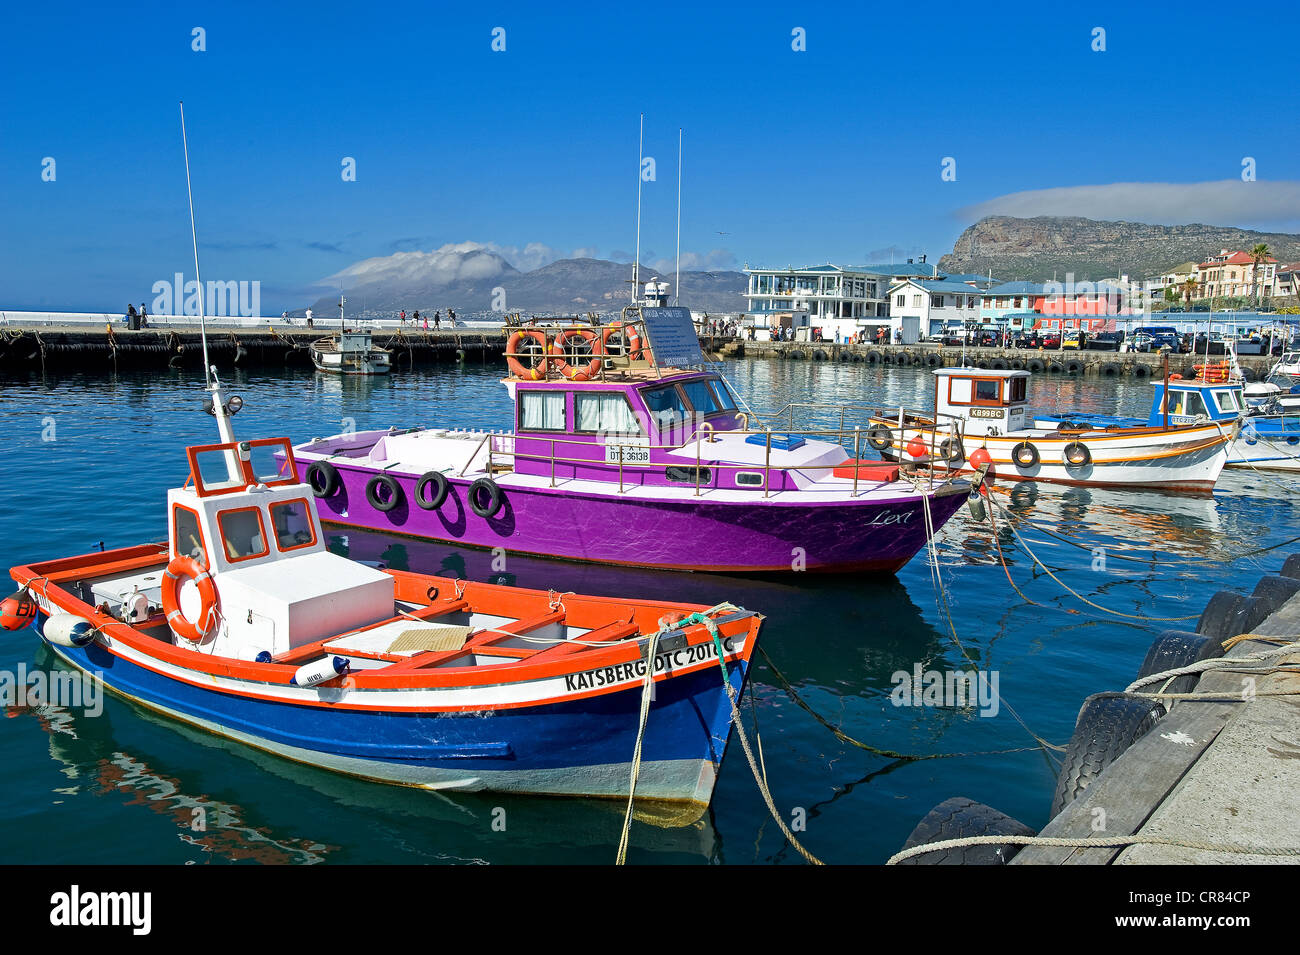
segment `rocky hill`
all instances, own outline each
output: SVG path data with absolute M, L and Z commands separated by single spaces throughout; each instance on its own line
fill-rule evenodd
M 1300 261 L 1300 235 L 1259 232 L 1228 227 L 1197 224 L 1169 226 L 1120 221 L 1098 221 L 1077 217 L 1046 217 L 1022 218 L 995 216 L 982 219 L 965 230 L 955 243 L 953 252 L 939 259 L 940 271 L 991 274 L 1000 279 L 1037 281 L 1064 280 L 1067 272 L 1073 272 L 1077 281 L 1104 279 L 1124 274 L 1137 281 L 1158 275 L 1183 261 L 1201 261 L 1223 249 L 1249 249 L 1257 243 L 1266 243 L 1279 262 Z

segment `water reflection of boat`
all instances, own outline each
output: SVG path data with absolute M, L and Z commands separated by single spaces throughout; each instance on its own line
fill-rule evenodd
M 333 845 L 340 833 L 364 825 L 369 845 L 380 834 L 367 861 L 393 861 L 393 850 L 446 862 L 526 862 L 541 846 L 594 853 L 580 861 L 605 862 L 619 838 L 625 805 L 605 800 L 564 800 L 494 794 L 428 792 L 377 785 L 300 764 L 177 724 L 129 702 L 108 695 L 98 717 L 57 705 L 8 709 L 8 716 L 32 715 L 49 736 L 50 754 L 78 793 L 123 797 L 123 805 L 140 806 L 175 820 L 179 839 L 211 854 L 214 860 L 271 864 L 312 864 L 344 854 L 353 862 L 356 846 Z M 720 847 L 710 817 L 677 828 L 677 819 L 660 819 L 667 807 L 650 803 L 636 806 L 636 820 L 650 825 L 634 827 L 631 861 L 648 852 L 659 862 L 715 861 Z M 222 790 L 249 794 L 243 805 L 206 794 L 213 777 L 221 779 Z M 47 670 L 68 668 L 43 644 L 35 655 L 35 665 Z M 510 838 L 486 842 L 510 856 L 484 859 L 485 835 L 504 831 Z M 193 828 L 199 818 L 206 829 Z M 129 710 L 129 718 L 113 720 Z

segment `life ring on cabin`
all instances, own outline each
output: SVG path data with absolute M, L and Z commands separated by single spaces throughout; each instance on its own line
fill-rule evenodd
M 478 516 L 485 519 L 491 519 L 501 510 L 504 504 L 504 496 L 498 484 L 491 479 L 486 477 L 475 480 L 468 489 L 467 496 L 470 509 Z M 484 494 L 488 497 L 486 501 L 480 502 L 480 494 Z
M 180 636 L 194 643 L 200 642 L 210 628 L 214 618 L 217 595 L 212 576 L 205 567 L 192 557 L 178 555 L 167 564 L 161 586 L 162 605 L 169 627 Z M 183 578 L 192 580 L 198 588 L 201 603 L 198 620 L 202 622 L 202 629 L 183 615 L 179 603 L 179 593 Z
M 391 511 L 403 502 L 404 494 L 398 482 L 388 474 L 381 474 L 372 478 L 367 482 L 365 492 L 367 500 L 376 510 L 386 513 Z M 378 495 L 378 490 L 381 486 L 387 489 L 388 493 L 387 499 L 383 499 Z
M 551 345 L 551 358 L 557 371 L 566 379 L 578 381 L 588 381 L 601 370 L 603 357 L 600 338 L 591 329 L 566 329 L 559 334 Z M 578 351 L 569 344 L 576 338 L 586 343 L 592 357 L 585 365 L 570 364 L 567 358 L 573 358 L 575 363 L 581 360 Z
M 870 447 L 878 452 L 882 452 L 887 450 L 893 446 L 893 441 L 892 432 L 888 429 L 880 426 L 876 426 L 867 431 L 867 440 Z
M 627 357 L 631 360 L 641 360 L 644 356 L 644 349 L 642 340 L 634 324 L 628 323 L 616 323 L 606 328 L 601 336 L 601 348 L 604 355 L 620 357 Z
M 1036 447 L 1027 441 L 1023 441 L 1013 447 L 1010 452 L 1012 461 L 1018 468 L 1027 469 L 1037 466 L 1040 461 L 1040 455 Z
M 340 484 L 340 478 L 338 470 L 328 462 L 322 461 L 310 463 L 305 472 L 305 481 L 310 487 L 314 496 L 318 498 L 330 498 L 338 491 Z
M 548 342 L 545 332 L 537 329 L 522 329 L 513 333 L 508 340 L 505 354 L 509 370 L 517 377 L 529 380 L 543 380 L 549 369 Z M 533 367 L 526 367 L 520 358 L 525 358 L 534 363 Z M 528 345 L 529 340 L 536 344 Z
M 1076 440 L 1066 445 L 1063 450 L 1063 460 L 1066 466 L 1078 468 L 1085 467 L 1092 463 L 1092 456 L 1087 446 Z
M 449 492 L 449 483 L 447 477 L 442 472 L 430 471 L 423 474 L 418 481 L 415 490 L 415 499 L 418 506 L 425 510 L 434 510 L 438 508 L 444 503 Z

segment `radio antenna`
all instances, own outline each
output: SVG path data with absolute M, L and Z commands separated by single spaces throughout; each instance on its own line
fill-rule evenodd
M 205 382 L 210 388 L 212 382 L 212 375 L 209 361 L 204 310 L 204 298 L 199 266 L 199 260 L 194 212 L 186 130 L 183 105 L 183 101 L 180 101 L 180 110 L 190 216 L 195 268 L 195 276 L 198 295 L 199 312 L 204 364 Z M 183 296 L 183 288 L 174 292 L 178 296 Z
M 639 155 L 637 169 L 638 180 L 637 201 L 636 237 L 633 277 L 633 302 L 637 302 L 640 291 L 639 274 L 639 258 L 641 214 L 642 172 L 644 132 L 644 113 L 640 114 Z
M 682 161 L 682 128 L 679 128 L 678 180 L 677 185 L 677 229 L 676 252 L 676 274 L 674 288 L 674 305 L 680 301 L 680 237 L 681 215 L 681 183 Z

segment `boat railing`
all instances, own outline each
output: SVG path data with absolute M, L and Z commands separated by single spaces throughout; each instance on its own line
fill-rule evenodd
M 626 450 L 680 452 L 693 444 L 695 453 L 694 492 L 698 497 L 705 488 L 704 469 L 731 466 L 746 470 L 761 470 L 742 463 L 721 461 L 708 455 L 706 446 L 715 442 L 724 434 L 747 437 L 760 435 L 764 437 L 763 498 L 772 494 L 772 473 L 801 469 L 772 463 L 773 438 L 778 440 L 777 448 L 790 437 L 837 442 L 848 451 L 847 442 L 852 439 L 852 461 L 860 463 L 864 445 L 864 428 L 860 425 L 833 430 L 774 431 L 768 428 L 748 428 L 717 432 L 706 422 L 697 428 L 693 436 L 681 444 L 651 445 L 638 435 L 608 434 L 611 443 L 597 443 L 568 436 L 528 435 L 527 440 L 546 442 L 549 446 L 546 451 L 519 451 L 516 443 L 518 434 L 486 433 L 475 446 L 457 476 L 464 477 L 486 449 L 486 473 L 490 475 L 503 470 L 514 470 L 518 461 L 536 461 L 548 466 L 550 487 L 556 487 L 561 466 L 617 466 L 619 493 L 641 484 L 628 481 L 639 473 L 661 475 L 671 463 L 662 461 L 641 463 L 626 461 Z M 953 475 L 940 475 L 920 462 L 913 462 L 905 469 L 913 483 L 923 482 L 929 490 L 952 481 Z M 935 450 L 949 434 L 960 438 L 960 421 L 955 420 L 931 435 L 930 460 L 935 460 Z M 576 448 L 605 450 L 610 447 L 620 448 L 614 460 L 579 456 L 564 453 Z M 860 481 L 860 467 L 853 466 L 852 496 L 858 496 Z M 819 465 L 828 469 L 841 465 Z

